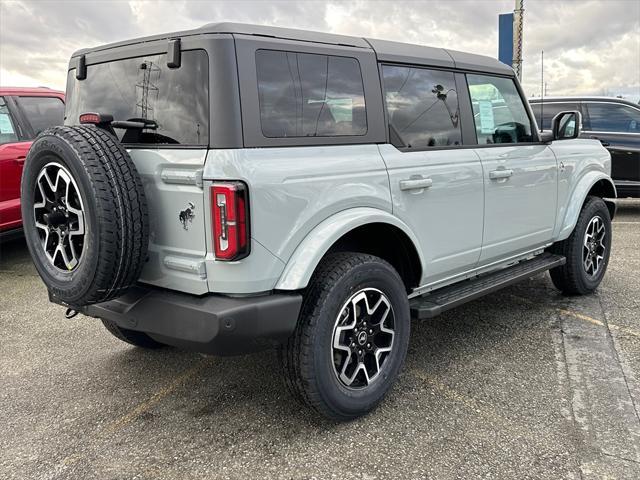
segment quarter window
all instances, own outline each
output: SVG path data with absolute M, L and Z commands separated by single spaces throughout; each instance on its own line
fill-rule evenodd
M 508 78 L 486 76 L 482 75 L 468 74 L 467 78 L 473 109 L 478 144 L 527 143 L 534 141 L 531 122 L 522 99 L 512 79 Z
M 461 135 L 458 100 L 453 73 L 444 71 L 384 65 L 383 76 L 386 104 L 389 120 L 391 142 L 398 147 L 417 148 L 458 145 L 461 143 Z
M 17 142 L 18 141 L 18 137 L 16 133 L 12 119 L 6 103 L 4 97 L 0 97 L 0 145 Z
M 32 129 L 35 136 L 39 135 L 41 132 L 50 127 L 63 124 L 64 120 L 64 104 L 61 99 L 54 97 L 36 97 L 23 96 L 15 98 L 24 113 Z
M 588 103 L 587 107 L 590 123 L 590 127 L 591 131 L 630 133 L 640 133 L 640 111 L 626 105 L 602 103 Z
M 268 50 L 257 50 L 256 61 L 261 126 L 263 135 L 272 138 L 303 137 L 360 136 L 367 133 L 366 111 L 363 82 L 359 63 L 355 58 Z

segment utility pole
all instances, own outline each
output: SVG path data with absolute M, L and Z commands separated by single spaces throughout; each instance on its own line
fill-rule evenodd
M 140 118 L 152 120 L 154 116 L 153 113 L 154 108 L 153 105 L 154 96 L 157 98 L 159 90 L 152 77 L 152 75 L 159 77 L 160 69 L 154 62 L 145 60 L 139 66 L 139 70 L 138 81 L 136 85 L 136 90 L 139 95 L 136 105 L 140 110 Z M 152 96 L 150 101 L 149 96 L 150 92 Z
M 543 132 L 544 106 L 544 100 L 545 92 L 544 85 L 545 87 L 544 78 L 544 52 L 542 49 L 541 54 L 541 91 L 540 114 L 540 131 Z
M 524 0 L 515 0 L 514 19 L 513 52 L 514 56 L 512 65 L 519 80 L 522 80 L 522 56 L 523 34 L 524 10 Z

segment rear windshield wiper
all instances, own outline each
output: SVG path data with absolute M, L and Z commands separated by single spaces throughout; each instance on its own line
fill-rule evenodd
M 110 126 L 113 128 L 124 129 L 148 129 L 155 130 L 159 127 L 156 121 L 142 118 L 132 118 L 122 121 L 117 121 L 115 120 L 110 122 Z

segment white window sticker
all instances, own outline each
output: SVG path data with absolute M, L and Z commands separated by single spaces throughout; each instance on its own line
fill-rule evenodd
M 0 134 L 13 134 L 15 133 L 10 119 L 7 113 L 0 113 Z
M 478 101 L 479 111 L 479 117 L 480 127 L 481 133 L 485 134 L 489 134 L 493 133 L 495 129 L 494 118 L 493 105 L 491 101 L 483 100 Z

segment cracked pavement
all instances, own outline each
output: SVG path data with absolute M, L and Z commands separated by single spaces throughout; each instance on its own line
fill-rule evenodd
M 453 479 L 459 478 L 540 479 L 640 479 L 640 201 L 621 200 L 613 229 L 613 252 L 605 280 L 596 294 L 584 297 L 562 297 L 543 274 L 427 321 L 412 324 L 412 337 L 406 365 L 392 392 L 377 411 L 352 423 L 336 424 L 318 418 L 296 404 L 282 384 L 274 351 L 226 359 L 173 350 L 145 351 L 128 346 L 108 334 L 98 321 L 80 315 L 67 321 L 63 308 L 48 303 L 45 288 L 37 275 L 22 240 L 0 245 L 0 477 L 7 479 L 148 479 L 256 478 Z

